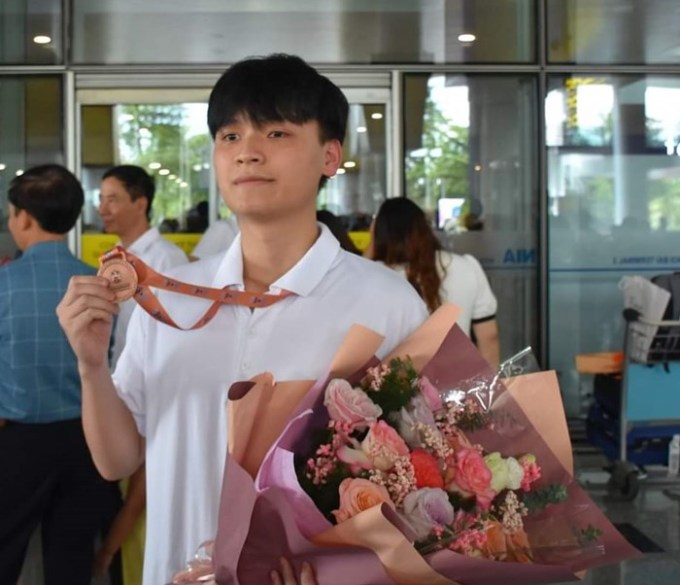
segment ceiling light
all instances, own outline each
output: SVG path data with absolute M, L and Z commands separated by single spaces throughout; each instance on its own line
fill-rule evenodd
M 23 169 L 18 169 L 15 174 L 17 176 L 23 175 L 24 171 Z
M 343 168 L 338 168 L 336 172 L 337 175 L 341 175 L 346 173 L 346 170 Z
M 52 39 L 49 36 L 45 35 L 36 35 L 33 39 L 33 43 L 41 45 L 45 45 L 50 43 Z
M 193 170 L 197 172 L 201 171 L 202 167 L 202 165 L 200 164 L 196 164 L 192 166 Z
M 478 172 L 481 171 L 482 168 L 481 165 L 478 164 L 474 166 L 474 170 Z
M 358 126 L 356 129 L 357 133 L 366 133 L 367 131 L 367 127 L 365 126 Z
M 170 171 L 167 169 L 163 168 L 159 170 L 159 175 L 165 176 L 170 174 Z
M 375 120 L 378 120 L 383 118 L 383 114 L 379 112 L 375 112 L 371 114 L 371 118 Z
M 168 179 L 172 180 L 176 179 L 176 175 L 174 174 L 170 174 L 169 176 L 168 174 Z
M 458 36 L 458 41 L 462 43 L 471 43 L 475 41 L 477 37 L 473 34 L 469 33 L 463 33 Z
M 162 166 L 162 164 L 158 162 L 150 162 L 148 166 L 150 169 L 155 170 L 160 169 Z
M 357 163 L 354 161 L 347 161 L 342 165 L 346 168 L 353 168 L 357 166 Z
M 0 171 L 4 171 L 6 169 L 6 165 L 1 163 L 0 164 Z
M 188 185 L 188 183 L 184 181 L 183 180 L 180 184 L 181 187 L 187 187 Z

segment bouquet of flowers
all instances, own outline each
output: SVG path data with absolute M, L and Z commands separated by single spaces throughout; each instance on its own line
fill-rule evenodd
M 211 557 L 217 583 L 264 583 L 281 556 L 313 564 L 319 584 L 446 584 L 545 583 L 572 579 L 582 570 L 637 555 L 573 479 L 571 449 L 556 379 L 551 372 L 523 375 L 502 381 L 455 324 L 456 308 L 445 305 L 381 363 L 371 358 L 382 339 L 374 333 L 355 325 L 322 380 L 274 384 L 269 374 L 234 386 L 230 392 L 230 451 L 226 465 L 217 537 Z

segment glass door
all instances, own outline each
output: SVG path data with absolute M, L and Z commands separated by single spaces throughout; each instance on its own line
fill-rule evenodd
M 207 101 L 210 90 L 185 90 L 152 88 L 135 90 L 114 89 L 106 91 L 84 89 L 77 92 L 78 116 L 78 166 L 86 197 L 81 223 L 80 254 L 85 261 L 96 264 L 99 256 L 115 244 L 117 237 L 103 233 L 98 211 L 100 179 L 106 169 L 119 164 L 133 164 L 145 168 L 156 180 L 156 189 L 151 222 L 167 237 L 180 245 L 189 255 L 212 220 L 229 216 L 230 212 L 222 202 L 215 181 L 211 163 L 212 141 L 207 128 Z M 385 88 L 343 88 L 350 104 L 348 128 L 343 150 L 344 165 L 319 194 L 317 206 L 338 216 L 360 248 L 367 244 L 367 230 L 372 216 L 392 190 L 388 124 L 391 92 Z

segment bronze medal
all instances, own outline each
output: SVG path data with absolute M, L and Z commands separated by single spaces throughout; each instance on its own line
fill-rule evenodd
M 120 302 L 127 300 L 133 297 L 136 291 L 138 282 L 138 276 L 133 266 L 128 262 L 120 258 L 112 258 L 112 259 L 104 261 L 97 274 L 109 280 L 111 290 L 115 293 L 117 301 Z

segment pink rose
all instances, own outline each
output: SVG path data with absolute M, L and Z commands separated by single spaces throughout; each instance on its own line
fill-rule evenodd
M 459 493 L 464 497 L 476 496 L 477 502 L 482 508 L 488 508 L 496 493 L 491 488 L 492 474 L 481 454 L 475 449 L 460 449 L 452 457 L 445 475 L 446 487 L 448 491 Z
M 331 511 L 336 519 L 337 523 L 341 523 L 363 511 L 380 504 L 386 503 L 393 508 L 395 507 L 385 487 L 374 483 L 368 480 L 359 478 L 347 478 L 342 481 L 339 487 L 340 503 L 339 510 Z
M 427 377 L 423 376 L 418 379 L 418 387 L 427 405 L 432 412 L 436 412 L 444 407 L 439 392 L 435 386 L 431 383 Z
M 370 425 L 369 430 L 361 445 L 362 449 L 373 463 L 374 467 L 383 471 L 389 471 L 394 465 L 395 460 L 401 456 L 409 456 L 409 451 L 408 447 L 402 438 L 393 427 L 381 420 Z
M 370 422 L 375 422 L 382 413 L 382 409 L 372 401 L 364 391 L 358 388 L 354 388 L 344 379 L 333 379 L 328 384 L 325 391 L 324 403 L 331 418 L 336 421 L 353 424 L 358 427 L 367 426 Z

